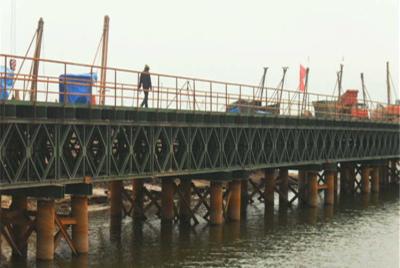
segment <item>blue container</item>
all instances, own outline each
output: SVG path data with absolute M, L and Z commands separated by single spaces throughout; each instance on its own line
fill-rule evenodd
M 14 74 L 12 70 L 7 68 L 3 66 L 0 66 L 0 100 L 7 100 L 9 96 L 10 92 L 11 88 L 12 90 L 14 79 Z
M 59 102 L 62 103 L 64 102 L 64 93 L 69 94 L 66 95 L 67 99 L 66 103 L 71 104 L 90 104 L 92 97 L 92 86 L 97 80 L 97 74 L 68 74 L 64 75 L 59 75 Z

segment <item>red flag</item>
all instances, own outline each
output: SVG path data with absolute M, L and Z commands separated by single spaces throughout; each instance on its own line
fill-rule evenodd
M 299 90 L 302 92 L 304 92 L 305 88 L 305 82 L 304 82 L 306 74 L 306 68 L 302 65 L 300 65 L 300 69 L 299 86 Z

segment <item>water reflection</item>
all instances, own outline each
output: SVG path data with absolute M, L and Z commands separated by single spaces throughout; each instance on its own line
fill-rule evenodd
M 72 258 L 70 267 L 79 268 L 84 268 L 89 267 L 89 259 L 88 254 L 82 254 L 78 256 L 75 256 Z
M 160 220 L 152 219 L 144 222 L 125 219 L 117 224 L 111 224 L 107 214 L 91 214 L 90 237 L 90 254 L 71 258 L 68 246 L 61 246 L 57 251 L 58 256 L 54 262 L 37 262 L 31 254 L 26 265 L 13 262 L 0 265 L 4 267 L 84 267 L 157 267 L 161 266 L 182 267 L 212 266 L 219 267 L 245 266 L 254 267 L 276 266 L 283 267 L 294 267 L 300 263 L 307 267 L 334 266 L 346 267 L 355 266 L 366 266 L 398 267 L 398 238 L 400 224 L 398 219 L 399 199 L 398 192 L 349 196 L 340 196 L 337 206 L 321 206 L 317 208 L 275 207 L 274 210 L 264 209 L 262 202 L 248 207 L 247 221 L 237 222 L 227 222 L 221 225 L 210 226 L 205 223 L 193 226 L 174 224 L 160 224 Z M 379 247 L 370 248 L 369 245 L 379 241 Z M 345 244 L 347 250 L 342 250 Z M 361 261 L 366 260 L 366 265 Z M 3 240 L 3 252 L 5 246 Z M 9 256 L 8 250 L 5 256 Z
M 223 229 L 223 225 L 214 225 L 209 227 L 209 241 L 213 244 L 221 244 L 223 240 L 223 234 L 224 236 Z
M 324 221 L 327 222 L 331 220 L 333 218 L 335 209 L 334 210 L 334 206 L 330 205 L 326 205 L 323 210 L 324 210 Z

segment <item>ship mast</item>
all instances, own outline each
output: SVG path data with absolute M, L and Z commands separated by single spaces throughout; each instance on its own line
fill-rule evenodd
M 268 68 L 269 67 L 264 67 L 263 70 L 263 74 L 261 82 L 261 89 L 260 98 L 260 102 L 262 102 L 264 88 L 265 86 L 266 76 Z M 266 106 L 267 104 L 267 100 L 268 102 L 267 98 L 267 94 L 266 95 Z M 266 92 L 267 93 L 267 90 Z
M 105 16 L 104 18 L 103 35 L 102 42 L 103 40 L 102 47 L 102 51 L 101 68 L 100 89 L 100 98 L 99 103 L 103 105 L 105 104 L 105 97 L 106 81 L 107 67 L 108 49 L 109 29 L 109 16 Z
M 390 105 L 391 103 L 391 92 L 390 77 L 389 62 L 386 62 L 386 75 L 387 91 L 387 104 Z
M 37 99 L 37 83 L 39 68 L 39 58 L 40 60 L 42 42 L 43 30 L 44 23 L 42 18 L 40 18 L 38 24 L 38 26 L 36 32 L 36 41 L 34 54 L 34 58 L 32 63 L 31 74 L 32 79 L 31 86 L 31 93 L 30 100 L 35 102 Z
M 340 66 L 340 70 L 338 78 L 338 99 L 339 101 L 342 91 L 342 83 L 343 73 L 343 69 L 344 65 L 342 63 Z
M 362 89 L 363 95 L 363 102 L 365 107 L 363 108 L 366 108 L 366 95 L 365 86 L 364 77 L 364 73 L 361 73 L 360 77 L 361 76 Z
M 283 76 L 281 82 L 281 87 L 280 89 L 279 96 L 277 96 L 278 100 L 277 98 L 278 107 L 280 107 L 281 102 L 283 93 L 284 86 L 286 74 L 288 69 L 288 67 L 282 67 L 283 72 Z

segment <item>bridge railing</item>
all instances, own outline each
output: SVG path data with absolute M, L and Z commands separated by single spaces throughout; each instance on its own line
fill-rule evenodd
M 389 106 L 379 102 L 369 101 L 362 103 L 351 97 L 343 101 L 338 101 L 337 96 L 311 93 L 304 93 L 299 91 L 267 87 L 262 89 L 258 86 L 170 75 L 155 73 L 151 73 L 153 89 L 149 93 L 148 108 L 216 112 L 267 114 L 290 116 L 313 116 L 327 118 L 363 120 L 399 121 L 400 115 L 399 106 Z M 65 105 L 86 105 L 91 107 L 106 106 L 140 108 L 144 95 L 142 89 L 138 90 L 138 83 L 141 72 L 132 70 L 108 67 L 105 71 L 106 78 L 102 80 L 100 76 L 102 68 L 100 66 L 61 61 L 0 54 L 0 66 L 7 66 L 10 59 L 18 60 L 19 67 L 14 71 L 7 69 L 0 69 L 0 103 L 16 100 L 37 103 L 57 103 Z M 87 93 L 80 93 L 67 90 L 63 92 L 59 91 L 61 87 L 69 89 L 74 86 L 79 86 L 88 88 Z M 90 80 L 78 78 L 66 79 L 61 77 L 73 74 L 86 74 Z M 37 75 L 32 75 L 32 70 L 35 63 L 39 71 Z

